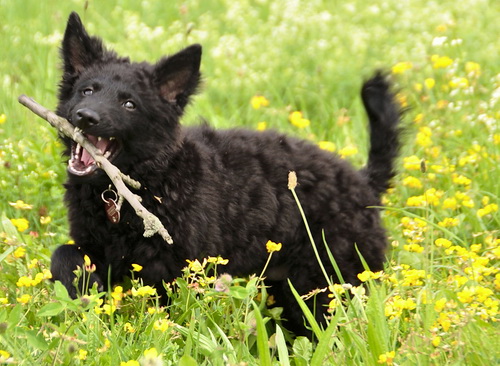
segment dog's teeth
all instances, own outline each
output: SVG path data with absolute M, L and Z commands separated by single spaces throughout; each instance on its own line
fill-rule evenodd
M 79 156 L 79 155 L 81 151 L 82 147 L 79 143 L 78 145 L 77 143 L 75 151 L 75 155 Z
M 111 137 L 110 136 L 109 141 L 111 141 L 115 140 L 115 137 Z
M 102 137 L 98 137 L 97 140 L 99 143 L 102 139 Z
M 110 157 L 111 153 L 110 151 L 106 151 L 103 156 L 104 156 L 104 158 L 108 159 Z

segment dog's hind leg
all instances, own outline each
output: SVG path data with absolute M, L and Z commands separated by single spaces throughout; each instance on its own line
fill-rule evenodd
M 52 281 L 59 281 L 67 288 L 69 295 L 73 298 L 77 298 L 78 292 L 75 283 L 76 276 L 75 272 L 79 267 L 83 273 L 78 282 L 78 288 L 80 292 L 84 292 L 85 282 L 90 287 L 97 282 L 98 288 L 102 288 L 103 284 L 99 276 L 95 271 L 86 272 L 85 267 L 84 254 L 77 245 L 62 245 L 56 249 L 52 256 L 51 265 Z

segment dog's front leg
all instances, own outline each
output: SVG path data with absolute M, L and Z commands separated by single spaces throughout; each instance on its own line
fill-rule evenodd
M 51 265 L 52 280 L 54 281 L 58 280 L 65 286 L 69 294 L 72 298 L 76 298 L 80 292 L 80 294 L 85 292 L 87 285 L 90 289 L 95 282 L 100 290 L 103 288 L 103 282 L 97 273 L 95 268 L 86 268 L 84 257 L 85 253 L 76 245 L 62 245 L 56 249 L 52 256 Z M 82 275 L 79 279 L 76 288 L 75 283 L 76 276 L 75 272 L 79 267 L 82 271 Z

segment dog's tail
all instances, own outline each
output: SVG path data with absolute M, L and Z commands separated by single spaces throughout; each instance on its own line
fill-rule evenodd
M 399 152 L 401 143 L 401 123 L 402 109 L 400 105 L 396 100 L 391 88 L 390 84 L 383 73 L 379 72 L 372 78 L 365 82 L 362 88 L 361 94 L 365 109 L 369 118 L 370 136 L 370 147 L 368 161 L 366 167 L 362 169 L 362 173 L 365 174 L 372 189 L 379 195 L 386 191 L 389 187 L 390 181 L 395 175 L 395 160 Z

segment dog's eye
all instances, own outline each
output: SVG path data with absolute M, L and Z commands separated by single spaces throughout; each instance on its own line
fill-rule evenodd
M 93 89 L 91 88 L 85 88 L 82 92 L 83 95 L 86 96 L 91 96 L 93 93 Z
M 126 101 L 122 104 L 123 106 L 124 107 L 129 110 L 134 110 L 136 107 L 135 103 L 134 103 L 131 101 Z

